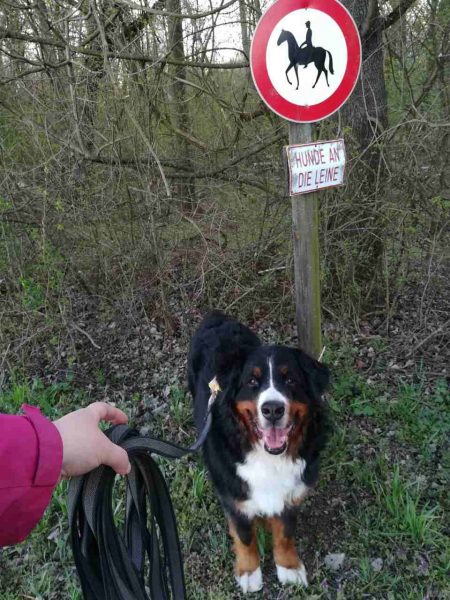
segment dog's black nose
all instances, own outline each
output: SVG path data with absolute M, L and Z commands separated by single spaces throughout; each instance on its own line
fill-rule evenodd
M 261 411 L 264 417 L 268 420 L 274 424 L 280 419 L 282 418 L 285 412 L 285 406 L 282 402 L 276 401 L 266 401 L 261 407 Z

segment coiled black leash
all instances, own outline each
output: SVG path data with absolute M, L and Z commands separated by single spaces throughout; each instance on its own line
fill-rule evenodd
M 112 441 L 125 449 L 128 453 L 132 469 L 127 478 L 126 514 L 123 535 L 118 532 L 114 522 L 112 496 L 115 474 L 111 467 L 101 466 L 87 475 L 72 479 L 69 486 L 68 507 L 72 549 L 85 600 L 186 600 L 186 595 L 183 566 L 175 516 L 168 488 L 152 454 L 176 459 L 198 450 L 205 440 L 211 425 L 210 407 L 219 389 L 214 390 L 210 383 L 212 393 L 204 426 L 196 442 L 187 449 L 155 438 L 141 436 L 134 430 L 124 425 L 112 427 L 105 433 Z

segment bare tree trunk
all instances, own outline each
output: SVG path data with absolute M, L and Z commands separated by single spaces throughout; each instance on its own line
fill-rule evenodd
M 89 56 L 85 58 L 86 74 L 86 96 L 87 100 L 85 104 L 84 111 L 86 118 L 86 127 L 89 132 L 86 143 L 89 151 L 92 151 L 94 144 L 94 140 L 88 137 L 93 134 L 95 125 L 98 107 L 98 90 L 101 80 L 105 77 L 103 57 L 99 56 Z M 86 5 L 86 25 L 88 37 L 94 36 L 97 28 L 94 16 L 92 10 L 88 12 L 89 7 Z M 90 44 L 89 47 L 97 51 L 101 51 L 100 37 L 96 36 Z
M 53 70 L 49 65 L 57 63 L 62 58 L 61 51 L 55 48 L 47 47 L 41 44 L 40 49 L 43 63 L 48 66 L 45 70 L 53 85 L 54 89 L 59 94 L 61 91 L 58 79 Z M 33 29 L 37 32 L 43 33 L 45 35 L 51 34 L 51 22 L 46 4 L 43 0 L 37 0 L 36 5 L 36 10 L 34 14 L 31 18 Z
M 193 167 L 191 148 L 184 134 L 189 134 L 191 129 L 189 111 L 187 100 L 185 81 L 187 76 L 185 66 L 178 64 L 170 67 L 169 71 L 173 78 L 171 89 L 173 99 L 172 104 L 172 120 L 175 132 L 178 136 L 177 153 L 180 161 L 188 166 Z M 181 63 L 185 62 L 182 19 L 176 16 L 170 16 L 168 20 L 168 43 L 172 58 Z M 188 178 L 178 183 L 174 194 L 180 198 L 182 210 L 189 212 L 193 211 L 195 200 L 195 181 Z M 167 12 L 175 14 L 181 14 L 181 0 L 167 0 Z
M 248 59 L 250 55 L 249 27 L 247 12 L 247 8 L 245 0 L 240 0 L 239 5 L 240 21 L 241 31 L 242 45 L 243 49 Z
M 380 25 L 380 14 L 378 0 L 343 0 L 344 5 L 349 9 L 356 22 L 361 35 L 362 51 L 362 64 L 361 75 L 350 99 L 344 106 L 342 112 L 344 122 L 351 127 L 361 150 L 366 150 L 376 138 L 387 126 L 387 96 L 386 92 L 384 70 L 383 29 Z M 379 160 L 379 152 L 374 144 L 365 159 L 366 164 L 376 171 Z

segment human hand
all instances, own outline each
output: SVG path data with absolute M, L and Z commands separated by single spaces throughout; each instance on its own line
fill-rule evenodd
M 98 427 L 100 421 L 104 420 L 114 424 L 127 424 L 127 416 L 120 410 L 104 402 L 95 402 L 87 407 L 68 414 L 53 422 L 61 435 L 63 447 L 62 477 L 68 477 L 82 475 L 103 464 L 110 466 L 117 473 L 123 475 L 128 474 L 131 468 L 127 452 L 109 440 L 103 432 Z

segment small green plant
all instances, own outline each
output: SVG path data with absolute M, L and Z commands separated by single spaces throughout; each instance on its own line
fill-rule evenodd
M 206 479 L 206 469 L 199 469 L 194 472 L 192 483 L 192 487 L 193 495 L 196 500 L 201 500 L 204 494 Z
M 106 384 L 106 376 L 104 372 L 101 368 L 97 368 L 94 370 L 94 374 L 97 384 L 103 386 Z
M 20 278 L 19 281 L 22 291 L 22 301 L 23 307 L 28 309 L 35 310 L 39 310 L 44 306 L 46 298 L 45 292 L 41 285 L 30 277 L 31 278 Z
M 169 400 L 170 403 L 169 408 L 171 416 L 178 425 L 182 426 L 189 422 L 191 418 L 191 404 L 187 401 L 184 390 L 177 386 L 173 386 L 170 391 Z
M 263 527 L 259 527 L 257 530 L 256 541 L 259 553 L 262 558 L 266 555 L 266 553 L 270 547 L 270 542 L 272 537 L 270 533 Z
M 373 575 L 373 570 L 371 566 L 370 561 L 367 557 L 365 557 L 360 560 L 359 565 L 359 572 L 361 583 L 366 583 L 370 581 Z
M 229 552 L 229 546 L 228 537 L 224 530 L 220 529 L 212 530 L 210 529 L 208 532 L 208 541 L 210 545 L 212 552 L 220 556 L 226 557 Z
M 410 491 L 411 486 L 406 485 L 401 478 L 398 465 L 395 466 L 391 481 L 383 485 L 372 477 L 372 487 L 380 504 L 387 512 L 392 535 L 405 535 L 411 538 L 415 543 L 420 545 L 426 543 L 433 545 L 438 532 L 436 527 L 437 513 L 437 507 L 430 508 L 427 504 L 420 506 L 420 496 L 418 495 L 414 498 Z
M 397 397 L 387 405 L 392 419 L 402 424 L 398 434 L 402 440 L 415 444 L 420 443 L 422 454 L 427 457 L 431 442 L 442 443 L 450 433 L 450 414 L 447 409 L 450 399 L 447 382 L 443 380 L 438 380 L 432 394 L 425 395 L 422 384 L 403 384 L 399 386 Z

